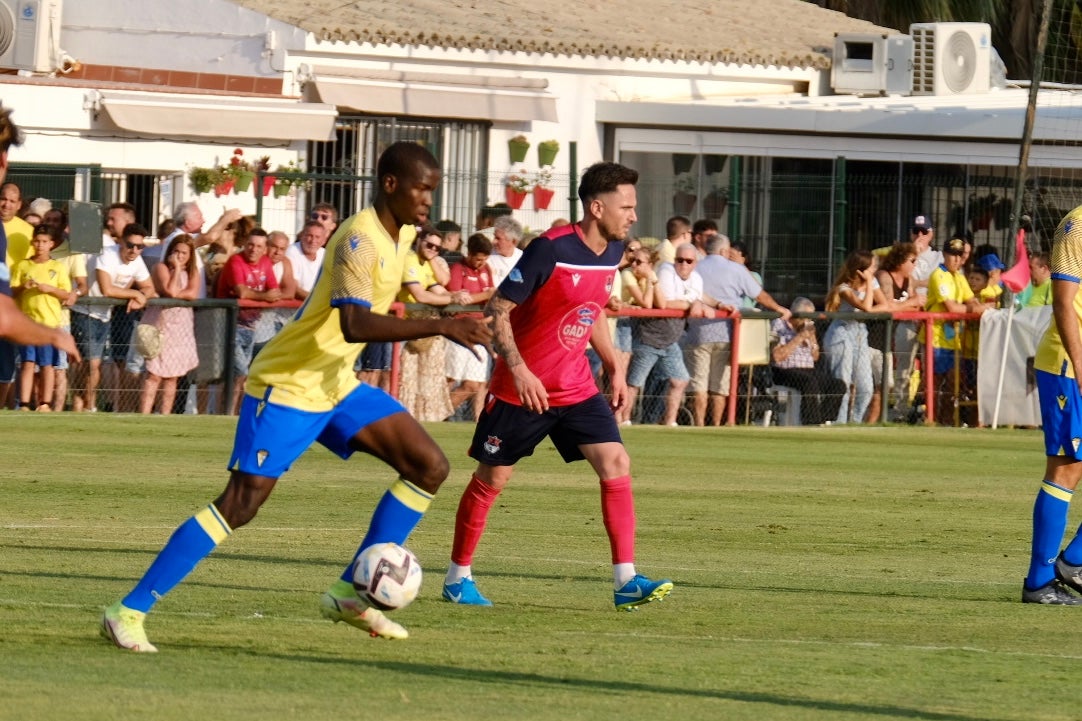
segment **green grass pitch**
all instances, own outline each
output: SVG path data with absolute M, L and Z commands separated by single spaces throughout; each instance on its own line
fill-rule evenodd
M 345 463 L 318 447 L 297 462 L 252 524 L 233 535 L 152 613 L 146 627 L 159 655 L 121 653 L 97 635 L 100 610 L 130 589 L 175 526 L 221 491 L 233 432 L 231 419 L 0 414 L 0 719 L 179 719 L 567 720 L 632 719 L 774 720 L 923 719 L 962 721 L 1076 719 L 1068 678 L 1082 653 L 1082 609 L 1024 606 L 1018 600 L 1027 562 L 1031 505 L 1044 467 L 1038 431 L 897 428 L 732 429 L 632 428 L 624 435 L 633 459 L 638 517 L 638 568 L 647 575 L 672 577 L 677 587 L 669 599 L 630 614 L 613 611 L 608 548 L 600 518 L 596 478 L 584 463 L 565 466 L 548 443 L 523 463 L 494 509 L 474 567 L 479 586 L 497 605 L 490 609 L 458 607 L 439 600 L 458 498 L 473 466 L 465 454 L 472 426 L 436 423 L 429 428 L 451 459 L 453 473 L 409 543 L 427 572 L 419 600 L 394 615 L 413 635 L 405 642 L 386 642 L 319 618 L 318 597 L 356 548 L 376 500 L 392 479 L 386 467 L 364 456 Z

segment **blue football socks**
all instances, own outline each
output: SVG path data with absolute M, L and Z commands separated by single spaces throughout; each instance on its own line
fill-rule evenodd
M 431 503 L 434 496 L 403 479 L 397 479 L 384 494 L 373 513 L 367 533 L 350 563 L 340 576 L 343 581 L 352 582 L 352 571 L 353 563 L 362 550 L 376 543 L 393 542 L 402 545 L 419 522 Z
M 1032 591 L 1051 582 L 1055 577 L 1053 565 L 1059 553 L 1066 527 L 1070 502 L 1074 493 L 1045 479 L 1042 484 L 1034 504 L 1033 517 L 1033 532 L 1029 572 L 1025 580 L 1025 586 Z
M 161 598 L 178 584 L 232 532 L 212 503 L 180 525 L 174 532 L 142 578 L 121 603 L 128 608 L 146 613 Z

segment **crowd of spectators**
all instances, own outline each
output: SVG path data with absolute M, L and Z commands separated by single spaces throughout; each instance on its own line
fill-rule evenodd
M 838 269 L 821 310 L 803 296 L 784 308 L 766 291 L 743 242 L 731 242 L 712 220 L 674 216 L 665 223 L 665 237 L 651 245 L 630 237 L 614 281 L 608 309 L 614 344 L 626 366 L 631 403 L 619 411 L 619 424 L 720 425 L 726 422 L 733 387 L 747 419 L 756 393 L 796 403 L 790 420 L 806 425 L 876 422 L 886 407 L 893 420 L 915 420 L 921 404 L 919 323 L 895 322 L 889 339 L 885 323 L 867 322 L 859 312 L 942 311 L 977 314 L 1002 304 L 1001 261 L 991 246 L 975 248 L 965 235 L 953 236 L 938 250 L 929 218 L 915 217 L 909 238 L 882 249 L 853 251 Z M 0 212 L 13 258 L 13 287 L 23 310 L 41 323 L 72 330 L 84 359 L 70 367 L 64 353 L 46 348 L 21 348 L 16 374 L 0 380 L 0 401 L 7 407 L 43 411 L 236 412 L 251 359 L 284 325 L 312 289 L 340 216 L 333 204 L 316 203 L 296 233 L 258 228 L 254 219 L 231 209 L 209 225 L 195 202 L 181 203 L 155 236 L 137 222 L 135 207 L 117 202 L 105 209 L 101 254 L 86 255 L 70 250 L 67 214 L 43 198 L 25 202 L 16 183 L 0 186 Z M 507 206 L 485 206 L 464 240 L 463 226 L 450 218 L 421 229 L 409 255 L 399 297 L 416 315 L 484 305 L 517 263 L 530 236 Z M 484 348 L 466 349 L 437 337 L 401 344 L 398 398 L 419 420 L 476 420 L 483 408 L 492 361 Z M 976 424 L 977 323 L 935 322 L 929 367 L 934 377 L 936 418 L 949 423 L 957 407 L 961 422 Z M 771 311 L 768 355 L 762 368 L 741 368 L 739 380 L 732 379 L 733 315 L 752 319 L 759 310 Z M 393 345 L 372 342 L 359 355 L 354 368 L 363 381 L 388 389 Z M 211 298 L 242 299 L 234 338 L 223 339 L 221 316 L 191 305 L 147 304 L 153 297 L 181 301 Z M 1030 257 L 1031 285 L 1014 299 L 1019 306 L 1050 304 L 1051 284 L 1047 253 Z M 222 388 L 225 342 L 232 343 L 234 392 L 226 399 Z M 677 311 L 660 314 L 617 312 L 622 309 Z M 840 315 L 823 322 L 819 310 Z M 117 305 L 94 302 L 98 298 L 118 299 Z

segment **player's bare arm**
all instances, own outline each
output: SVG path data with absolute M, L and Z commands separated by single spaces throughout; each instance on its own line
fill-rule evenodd
M 493 350 L 503 358 L 514 378 L 520 402 L 526 409 L 540 413 L 548 410 L 548 394 L 542 383 L 527 367 L 515 343 L 510 317 L 511 312 L 517 305 L 497 292 L 490 300 L 485 309 L 485 315 L 492 320 Z
M 1082 333 L 1080 333 L 1078 319 L 1074 306 L 1074 300 L 1079 290 L 1079 282 L 1056 278 L 1052 280 L 1053 305 L 1053 316 L 1065 350 L 1075 371 L 1076 380 L 1082 390 Z
M 471 350 L 476 345 L 488 346 L 492 342 L 491 320 L 466 317 L 417 318 L 405 319 L 371 312 L 367 307 L 356 304 L 347 304 L 340 309 L 340 326 L 345 340 L 354 343 L 405 341 L 437 335 L 441 335 Z

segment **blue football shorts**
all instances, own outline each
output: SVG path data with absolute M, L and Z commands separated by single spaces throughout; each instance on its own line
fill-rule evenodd
M 1045 443 L 1046 456 L 1065 456 L 1080 460 L 1079 447 L 1082 442 L 1082 400 L 1076 379 L 1039 370 L 1035 371 Z
M 362 383 L 330 411 L 322 412 L 303 411 L 265 401 L 270 391 L 261 399 L 245 394 L 241 405 L 229 469 L 266 477 L 277 478 L 284 474 L 296 459 L 316 441 L 344 459 L 350 458 L 354 450 L 349 443 L 360 430 L 371 424 L 405 409 L 400 403 L 384 391 Z

